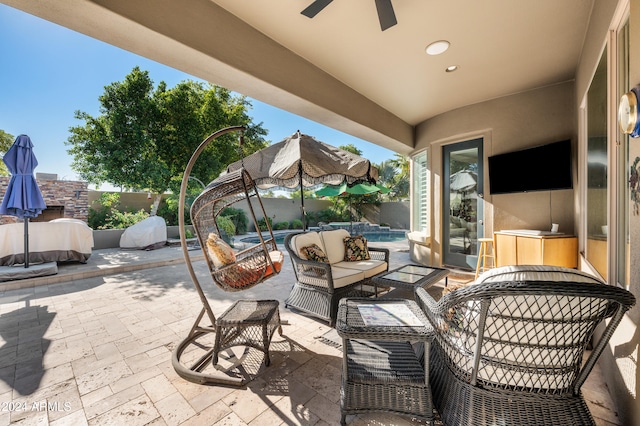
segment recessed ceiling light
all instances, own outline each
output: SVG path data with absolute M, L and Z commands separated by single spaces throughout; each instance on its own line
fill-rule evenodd
M 427 54 L 432 55 L 438 55 L 444 53 L 449 48 L 450 44 L 448 41 L 444 40 L 439 40 L 428 45 L 425 50 Z
M 453 72 L 457 70 L 458 68 L 458 66 L 456 65 L 450 65 L 452 66 L 448 66 L 445 71 L 448 72 Z

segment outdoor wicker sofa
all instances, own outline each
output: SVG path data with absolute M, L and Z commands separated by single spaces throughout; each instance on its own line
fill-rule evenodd
M 581 388 L 626 311 L 635 304 L 635 297 L 624 289 L 608 285 L 591 276 L 572 269 L 540 266 L 508 266 L 491 270 L 482 275 L 476 283 L 446 294 L 437 302 L 422 288 L 416 289 L 416 296 L 436 334 L 430 353 L 430 381 L 434 403 L 445 425 L 492 425 L 496 424 L 519 425 L 586 425 L 595 424 L 581 392 Z M 607 318 L 602 334 L 584 362 L 595 328 Z
M 373 276 L 388 270 L 389 264 L 389 249 L 366 247 L 369 259 L 363 260 L 345 260 L 345 254 L 349 251 L 345 247 L 345 238 L 350 238 L 349 232 L 343 229 L 317 232 L 313 231 L 288 234 L 285 238 L 284 244 L 292 263 L 296 279 L 290 294 L 285 302 L 285 306 L 305 312 L 329 322 L 330 326 L 334 326 L 338 307 L 339 300 L 344 297 L 355 297 L 363 295 L 363 285 L 368 283 Z M 326 256 L 325 262 L 313 260 L 303 257 L 300 251 L 314 245 L 319 247 Z

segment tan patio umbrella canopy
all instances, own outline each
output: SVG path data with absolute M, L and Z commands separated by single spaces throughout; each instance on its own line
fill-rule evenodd
M 327 184 L 338 185 L 344 182 L 351 183 L 362 181 L 376 183 L 378 176 L 378 171 L 368 159 L 330 145 L 298 131 L 280 142 L 258 151 L 228 166 L 226 174 L 242 168 L 246 170 L 260 189 L 267 189 L 277 187 L 293 189 L 297 188 L 301 189 L 301 202 L 303 229 L 306 229 L 306 224 L 304 206 L 304 187 L 311 187 L 321 184 Z
M 310 187 L 320 184 L 328 184 L 337 185 L 344 182 L 351 183 L 358 181 L 377 181 L 379 171 L 367 159 L 320 141 L 299 131 L 281 141 L 254 153 L 228 166 L 227 173 L 243 168 L 249 173 L 260 189 L 279 187 L 294 189 L 300 187 Z

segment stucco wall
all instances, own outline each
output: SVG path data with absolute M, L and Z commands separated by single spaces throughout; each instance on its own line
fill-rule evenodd
M 365 220 L 372 223 L 385 224 L 397 229 L 409 229 L 409 202 L 393 202 L 391 203 L 383 203 L 378 206 L 370 205 L 365 207 Z M 261 198 L 265 210 L 274 223 L 286 221 L 290 222 L 296 219 L 301 219 L 301 199 L 267 198 Z M 151 201 L 147 197 L 147 193 L 121 193 L 121 208 L 126 209 L 142 209 L 148 212 L 151 206 Z M 315 212 L 330 208 L 332 204 L 331 200 L 304 199 L 306 212 Z M 89 191 L 88 197 L 89 205 L 99 200 L 102 191 Z M 246 202 L 239 202 L 232 207 L 243 209 L 249 215 L 249 209 Z M 260 207 L 255 203 L 254 208 L 256 215 L 260 214 Z M 254 231 L 250 218 L 249 231 Z
M 560 84 L 472 105 L 440 115 L 420 124 L 416 129 L 417 139 L 416 152 L 428 149 L 429 169 L 431 173 L 430 204 L 433 263 L 438 264 L 441 250 L 442 232 L 442 180 L 442 146 L 449 144 L 483 137 L 483 157 L 485 191 L 484 196 L 485 235 L 492 235 L 493 230 L 510 229 L 550 229 L 552 223 L 558 223 L 565 233 L 575 233 L 574 208 L 574 190 L 541 191 L 522 194 L 510 194 L 490 195 L 489 190 L 487 157 L 494 155 L 567 139 L 571 139 L 575 152 L 576 131 L 574 123 L 575 108 L 574 82 Z M 528 165 L 532 173 L 544 173 L 545 164 Z
M 149 211 L 154 199 L 149 197 L 148 193 L 136 192 L 120 192 L 120 204 L 122 209 L 131 209 L 136 211 L 141 210 Z M 93 202 L 99 202 L 101 194 L 110 191 L 100 191 L 90 190 L 88 194 L 88 200 L 89 206 L 93 206 Z M 164 194 L 162 199 L 164 199 L 169 195 Z M 154 195 L 150 196 L 154 198 Z

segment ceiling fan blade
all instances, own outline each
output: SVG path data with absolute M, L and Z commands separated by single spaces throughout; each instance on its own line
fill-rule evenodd
M 310 18 L 312 18 L 320 12 L 328 5 L 334 0 L 316 0 L 300 13 Z
M 376 6 L 381 27 L 381 30 L 384 31 L 389 28 L 397 24 L 396 16 L 395 15 L 391 0 L 375 0 Z

